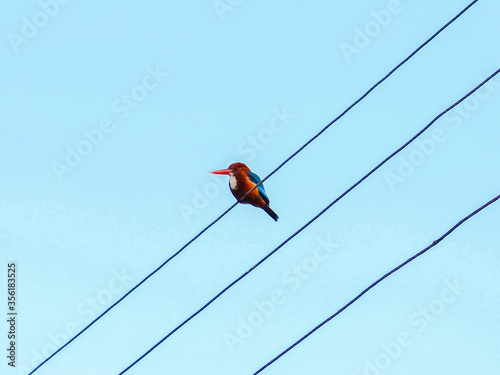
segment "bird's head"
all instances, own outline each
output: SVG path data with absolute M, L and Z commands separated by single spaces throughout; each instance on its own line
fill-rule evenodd
M 218 170 L 210 172 L 210 173 L 215 174 L 228 175 L 232 175 L 238 171 L 250 172 L 249 171 L 251 170 L 243 163 L 238 162 L 232 164 L 226 169 Z

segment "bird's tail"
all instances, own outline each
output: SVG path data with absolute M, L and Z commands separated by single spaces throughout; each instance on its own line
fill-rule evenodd
M 268 206 L 267 205 L 263 207 L 264 211 L 276 221 L 278 221 L 279 216 Z

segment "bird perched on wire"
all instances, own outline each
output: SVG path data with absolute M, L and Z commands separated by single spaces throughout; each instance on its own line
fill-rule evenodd
M 213 174 L 226 175 L 230 175 L 229 184 L 232 193 L 239 202 L 245 204 L 250 204 L 263 210 L 276 221 L 277 221 L 279 217 L 269 206 L 270 201 L 265 191 L 263 184 L 260 185 L 246 196 L 245 195 L 262 181 L 259 176 L 251 171 L 244 163 L 232 163 L 228 168 L 211 172 Z

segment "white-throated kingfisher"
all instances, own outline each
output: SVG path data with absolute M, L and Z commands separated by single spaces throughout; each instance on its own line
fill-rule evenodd
M 269 206 L 270 201 L 265 191 L 263 184 L 260 185 L 247 196 L 244 196 L 254 187 L 262 181 L 259 176 L 251 171 L 244 163 L 232 163 L 228 168 L 211 172 L 213 174 L 230 175 L 229 184 L 232 193 L 239 202 L 245 204 L 250 204 L 263 210 L 276 221 L 278 220 L 278 216 Z

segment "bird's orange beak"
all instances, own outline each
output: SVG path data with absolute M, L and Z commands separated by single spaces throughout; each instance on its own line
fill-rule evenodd
M 221 169 L 223 170 L 218 170 L 210 172 L 210 173 L 214 174 L 225 175 L 230 175 L 232 172 L 232 170 L 228 169 Z

